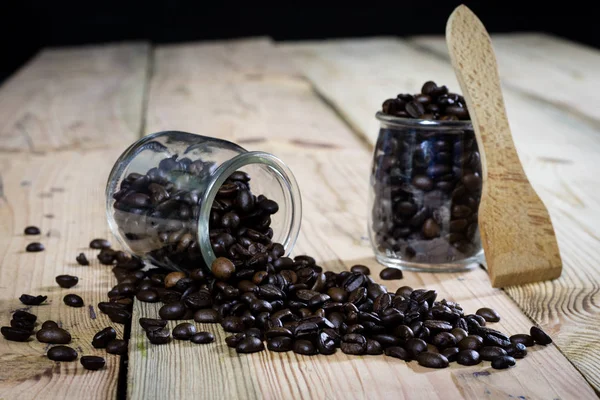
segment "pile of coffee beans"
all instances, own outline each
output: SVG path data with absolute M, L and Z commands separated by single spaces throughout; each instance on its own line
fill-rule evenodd
M 471 257 L 481 250 L 477 219 L 482 187 L 480 156 L 472 127 L 468 124 L 440 126 L 415 125 L 405 124 L 382 122 L 373 160 L 371 180 L 373 199 L 371 218 L 372 241 L 377 252 L 385 257 L 428 263 L 446 263 Z M 408 119 L 418 119 L 446 121 L 469 120 L 469 114 L 463 97 L 429 81 L 424 84 L 419 95 L 402 94 L 383 102 L 383 114 Z
M 202 200 L 200 191 L 215 167 L 213 162 L 194 161 L 175 156 L 161 160 L 158 166 L 150 169 L 146 174 L 131 173 L 120 183 L 120 190 L 114 194 L 114 218 L 125 239 L 132 249 L 140 249 L 154 264 L 190 270 L 203 266 L 204 261 L 197 240 L 198 219 Z M 277 203 L 262 196 L 254 196 L 250 190 L 250 178 L 246 172 L 238 171 L 232 174 L 219 189 L 211 208 L 209 225 L 211 244 L 216 255 L 234 258 L 237 252 L 249 257 L 259 253 L 264 253 L 272 238 L 271 217 L 279 208 Z

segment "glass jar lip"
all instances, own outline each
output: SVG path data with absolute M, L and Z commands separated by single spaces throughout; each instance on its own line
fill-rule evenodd
M 452 128 L 457 129 L 472 129 L 472 121 L 468 120 L 448 121 L 419 119 L 398 117 L 385 114 L 379 110 L 375 115 L 378 120 L 387 124 L 399 127 L 409 127 L 421 129 L 431 129 L 435 130 Z
M 299 234 L 302 215 L 302 203 L 300 191 L 296 179 L 287 165 L 277 157 L 269 153 L 257 151 L 253 151 L 240 154 L 225 162 L 216 169 L 203 195 L 201 208 L 198 221 L 207 221 L 206 225 L 198 222 L 197 227 L 198 242 L 205 263 L 209 269 L 216 258 L 210 240 L 209 229 L 210 211 L 218 190 L 227 178 L 234 172 L 247 165 L 254 164 L 261 164 L 270 167 L 275 175 L 288 189 L 291 213 L 291 217 L 288 234 L 282 244 L 285 250 L 286 257 L 292 251 Z

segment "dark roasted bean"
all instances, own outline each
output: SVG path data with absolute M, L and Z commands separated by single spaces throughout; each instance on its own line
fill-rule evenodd
M 48 358 L 53 361 L 60 361 L 67 362 L 74 361 L 78 355 L 77 351 L 70 347 L 66 346 L 54 346 L 48 350 L 47 355 Z
M 168 344 L 171 340 L 171 331 L 167 328 L 158 328 L 160 329 L 147 330 L 146 335 L 150 343 L 159 345 L 162 344 Z
M 75 294 L 68 294 L 64 296 L 63 300 L 64 304 L 68 306 L 77 308 L 82 307 L 84 306 L 84 302 L 82 298 L 79 296 Z
M 44 245 L 38 242 L 34 242 L 29 244 L 26 246 L 26 251 L 29 252 L 40 252 L 45 250 L 45 249 Z
M 190 341 L 196 344 L 205 344 L 214 342 L 215 338 L 213 334 L 210 332 L 202 331 L 193 335 L 190 339 Z
M 411 357 L 414 358 L 420 353 L 427 350 L 427 345 L 425 341 L 421 339 L 413 338 L 406 341 L 405 347 Z
M 86 266 L 90 265 L 90 264 L 85 254 L 84 253 L 80 253 L 76 258 L 76 262 L 77 261 L 79 265 Z
M 456 361 L 457 356 L 460 351 L 458 347 L 449 347 L 445 349 L 439 354 L 441 354 L 447 358 L 449 362 L 453 362 Z
M 389 268 L 385 268 L 381 271 L 379 275 L 381 279 L 388 280 L 398 280 L 403 278 L 403 274 L 402 270 L 395 268 L 387 267 Z
M 19 298 L 19 299 L 23 304 L 31 306 L 36 306 L 41 304 L 46 301 L 47 297 L 48 296 L 44 296 L 40 295 L 34 296 L 26 294 L 22 294 Z
M 286 352 L 292 350 L 293 345 L 293 341 L 290 337 L 284 336 L 278 336 L 267 339 L 267 347 L 270 351 L 279 352 Z
M 530 334 L 533 339 L 534 339 L 535 343 L 542 345 L 547 345 L 553 342 L 552 341 L 552 340 L 549 335 L 548 335 L 541 329 L 537 327 L 533 326 L 530 329 Z
M 104 367 L 105 365 L 105 360 L 103 357 L 95 356 L 82 356 L 80 360 L 80 362 L 83 367 L 88 370 L 98 370 Z
M 392 347 L 389 347 L 385 349 L 385 355 L 388 356 L 395 358 L 399 358 L 399 359 L 407 361 L 411 359 L 409 352 L 402 347 L 396 346 Z
M 481 308 L 477 310 L 476 314 L 484 318 L 486 322 L 499 322 L 500 320 L 500 315 L 494 310 L 490 308 Z
M 512 343 L 504 348 L 504 349 L 508 355 L 518 359 L 524 358 L 527 354 L 527 349 L 525 345 L 521 343 Z
M 496 346 L 485 346 L 480 349 L 479 350 L 480 358 L 483 360 L 488 361 L 492 361 L 496 358 L 501 356 L 505 356 L 507 354 L 505 350 L 500 347 Z
M 95 348 L 105 348 L 111 341 L 116 339 L 117 334 L 113 327 L 107 327 L 100 331 L 95 334 L 92 341 L 92 346 Z
M 40 230 L 38 227 L 34 226 L 29 226 L 24 229 L 24 234 L 27 235 L 38 235 L 40 234 Z
M 264 350 L 264 345 L 261 339 L 253 336 L 247 336 L 238 343 L 236 347 L 236 352 L 241 353 L 252 353 L 259 352 Z
M 108 240 L 104 239 L 95 239 L 90 242 L 89 247 L 93 249 L 101 249 L 110 248 L 111 246 L 110 242 Z
M 456 360 L 458 364 L 469 366 L 472 365 L 476 365 L 480 363 L 481 362 L 480 357 L 478 352 L 472 349 L 468 349 L 464 350 L 461 350 L 457 355 L 457 356 Z
M 2 335 L 4 336 L 6 340 L 12 341 L 23 342 L 27 341 L 32 334 L 32 331 L 25 329 L 20 328 L 3 326 L 0 330 Z
M 219 322 L 220 318 L 220 316 L 216 310 L 212 309 L 202 309 L 195 312 L 194 316 L 194 320 L 199 323 L 215 323 Z
M 418 361 L 419 365 L 430 368 L 446 368 L 449 364 L 449 360 L 445 356 L 441 354 L 428 351 L 419 353 L 416 357 L 417 362 Z
M 110 354 L 122 355 L 127 354 L 128 345 L 127 341 L 118 339 L 116 339 L 109 342 L 106 346 L 106 352 Z
M 525 334 L 518 334 L 510 336 L 510 342 L 514 344 L 519 343 L 521 343 L 527 347 L 530 347 L 534 345 L 534 340 L 532 336 Z
M 492 368 L 497 369 L 506 369 L 510 367 L 515 365 L 516 363 L 515 359 L 513 357 L 505 355 L 502 355 L 493 359 L 491 364 Z
M 195 325 L 191 323 L 181 323 L 174 327 L 172 331 L 172 335 L 174 339 L 181 340 L 189 340 L 192 336 L 196 334 L 197 331 Z
M 294 353 L 305 355 L 313 355 L 317 354 L 317 349 L 312 342 L 311 342 L 307 340 L 297 340 L 294 342 L 293 349 Z
M 56 283 L 62 288 L 70 288 L 74 286 L 78 283 L 78 277 L 69 275 L 60 275 L 55 278 Z
M 474 335 L 470 335 L 462 339 L 459 343 L 458 341 L 458 346 L 460 350 L 478 350 L 483 344 L 483 340 L 480 336 Z
M 70 343 L 71 339 L 70 333 L 63 329 L 58 327 L 41 329 L 36 333 L 36 337 L 38 341 L 43 343 L 58 344 L 65 344 Z
M 360 273 L 366 275 L 370 275 L 370 270 L 367 266 L 358 264 L 353 266 L 350 269 L 351 272 L 356 273 Z

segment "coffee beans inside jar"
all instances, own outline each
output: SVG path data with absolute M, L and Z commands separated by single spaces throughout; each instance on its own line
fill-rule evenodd
M 370 225 L 372 243 L 380 261 L 401 260 L 406 262 L 436 264 L 461 262 L 478 254 L 481 249 L 477 220 L 482 186 L 480 157 L 465 100 L 461 95 L 449 92 L 447 88 L 430 81 L 425 83 L 418 94 L 399 94 L 396 98 L 385 100 L 378 118 L 382 123 L 373 159 L 371 180 L 372 192 Z

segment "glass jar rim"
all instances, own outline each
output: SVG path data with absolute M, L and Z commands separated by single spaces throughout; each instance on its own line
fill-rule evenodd
M 472 129 L 472 120 L 457 120 L 453 121 L 433 120 L 406 118 L 389 115 L 379 111 L 375 115 L 376 119 L 386 124 L 404 128 L 409 127 L 420 129 L 445 130 L 449 128 L 458 129 Z

